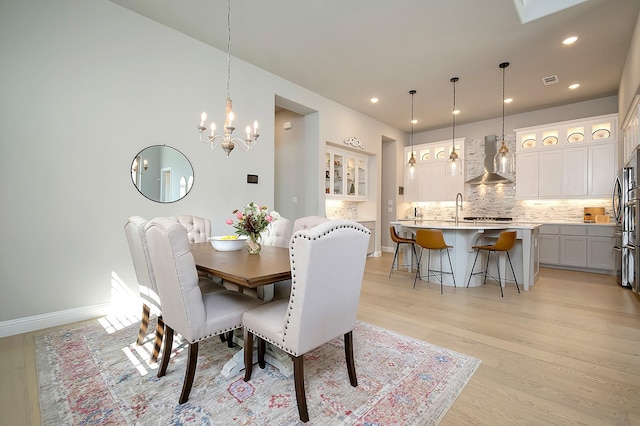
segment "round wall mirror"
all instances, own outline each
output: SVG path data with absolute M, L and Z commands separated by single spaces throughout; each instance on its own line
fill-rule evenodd
M 172 147 L 164 145 L 154 145 L 146 148 L 139 152 L 133 159 L 130 172 L 133 184 L 140 193 L 150 200 L 163 203 L 168 203 L 178 201 L 188 194 L 193 184 L 193 169 L 191 164 L 184 154 Z

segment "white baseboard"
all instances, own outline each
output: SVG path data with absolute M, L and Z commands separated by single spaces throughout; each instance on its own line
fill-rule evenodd
M 47 328 L 71 323 L 99 317 L 106 315 L 111 311 L 111 303 L 96 305 L 78 308 L 21 318 L 0 322 L 0 338 Z

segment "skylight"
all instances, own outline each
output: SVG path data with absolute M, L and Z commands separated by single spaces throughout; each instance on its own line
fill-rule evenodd
M 588 0 L 513 0 L 521 21 L 524 24 L 560 11 L 587 1 Z

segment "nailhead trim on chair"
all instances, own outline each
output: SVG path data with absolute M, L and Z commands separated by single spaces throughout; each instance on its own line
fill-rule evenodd
M 213 334 L 208 335 L 189 343 L 195 343 L 209 338 L 215 336 L 232 331 L 236 330 L 237 329 L 242 328 L 242 324 L 239 324 L 239 325 L 216 332 L 212 333 Z

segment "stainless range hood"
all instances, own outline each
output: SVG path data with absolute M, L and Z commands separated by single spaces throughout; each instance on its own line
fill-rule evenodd
M 484 147 L 485 154 L 484 163 L 484 173 L 481 175 L 467 181 L 466 183 L 473 185 L 488 184 L 488 185 L 501 183 L 505 184 L 512 183 L 512 181 L 498 174 L 493 172 L 494 168 L 494 159 L 497 149 L 497 139 L 496 135 L 485 136 Z

